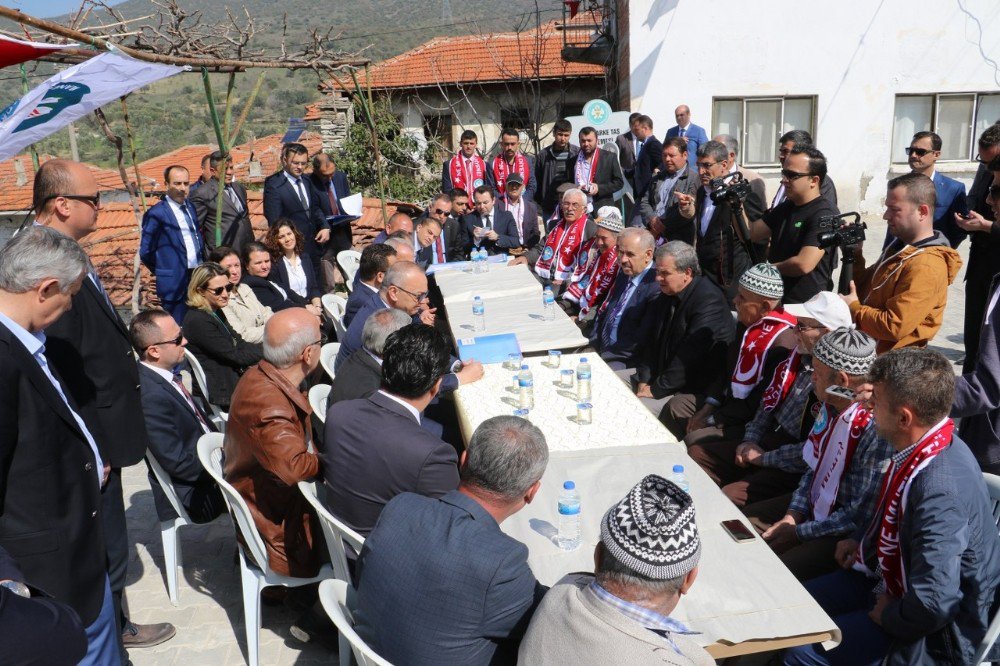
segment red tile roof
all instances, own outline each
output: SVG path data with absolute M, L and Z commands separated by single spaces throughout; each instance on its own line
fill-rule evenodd
M 306 122 L 317 121 L 321 119 L 321 112 L 319 107 L 319 103 L 314 103 L 306 105 L 303 120 Z
M 32 204 L 32 194 L 35 172 L 30 155 L 19 155 L 0 162 L 0 211 L 30 211 Z M 92 165 L 86 164 L 95 177 L 100 191 L 125 190 L 118 170 L 105 169 Z M 54 158 L 49 155 L 41 155 L 38 160 L 42 163 Z M 134 181 L 134 172 L 128 169 L 127 176 Z M 143 175 L 144 183 L 148 186 L 152 183 Z
M 144 179 L 149 178 L 156 182 L 156 189 L 162 190 L 164 186 L 163 172 L 167 167 L 175 165 L 183 166 L 188 169 L 192 183 L 201 176 L 201 161 L 205 155 L 211 153 L 217 149 L 215 145 L 200 144 L 182 147 L 159 156 L 148 159 L 139 163 L 140 172 Z
M 467 83 L 486 83 L 520 79 L 577 77 L 604 77 L 606 72 L 602 66 L 564 61 L 561 56 L 562 34 L 556 27 L 562 22 L 553 21 L 541 25 L 538 29 L 524 31 L 435 38 L 411 50 L 371 66 L 369 75 L 372 89 L 409 88 Z M 364 73 L 358 72 L 359 82 L 363 87 L 367 84 Z M 333 87 L 338 85 L 331 80 L 327 85 Z

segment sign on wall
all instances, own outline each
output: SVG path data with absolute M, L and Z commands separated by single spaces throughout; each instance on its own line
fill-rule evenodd
M 628 118 L 631 114 L 626 111 L 613 111 L 610 105 L 606 101 L 599 99 L 589 100 L 584 106 L 582 115 L 566 117 L 572 126 L 571 142 L 577 143 L 579 131 L 584 127 L 589 126 L 594 127 L 597 132 L 599 145 L 613 144 L 617 136 L 629 130 Z

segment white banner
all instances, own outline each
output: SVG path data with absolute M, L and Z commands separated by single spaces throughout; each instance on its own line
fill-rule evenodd
M 188 68 L 139 61 L 118 52 L 107 52 L 58 73 L 0 112 L 0 160 L 14 156 L 30 145 L 48 136 L 105 104 L 146 85 L 182 72 Z

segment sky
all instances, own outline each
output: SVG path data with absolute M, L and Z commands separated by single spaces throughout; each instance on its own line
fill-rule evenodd
M 47 18 L 66 14 L 75 10 L 80 6 L 80 0 L 8 0 L 2 3 L 7 6 L 30 14 L 37 17 Z M 112 5 L 117 4 L 123 0 L 112 0 L 107 4 Z

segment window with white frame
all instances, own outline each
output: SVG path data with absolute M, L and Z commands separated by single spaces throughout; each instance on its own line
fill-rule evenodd
M 793 129 L 805 129 L 815 136 L 816 96 L 785 96 L 781 97 L 757 97 L 729 98 L 719 97 L 713 99 L 712 135 L 727 134 L 734 136 L 740 143 L 739 163 L 745 166 L 778 166 L 777 142 L 781 135 Z
M 1000 93 L 942 93 L 938 94 L 908 94 L 896 96 L 892 140 L 892 163 L 907 163 L 906 150 L 914 134 L 920 131 L 935 131 L 942 139 L 941 161 L 972 161 L 977 151 L 977 137 L 989 126 L 1000 119 Z

